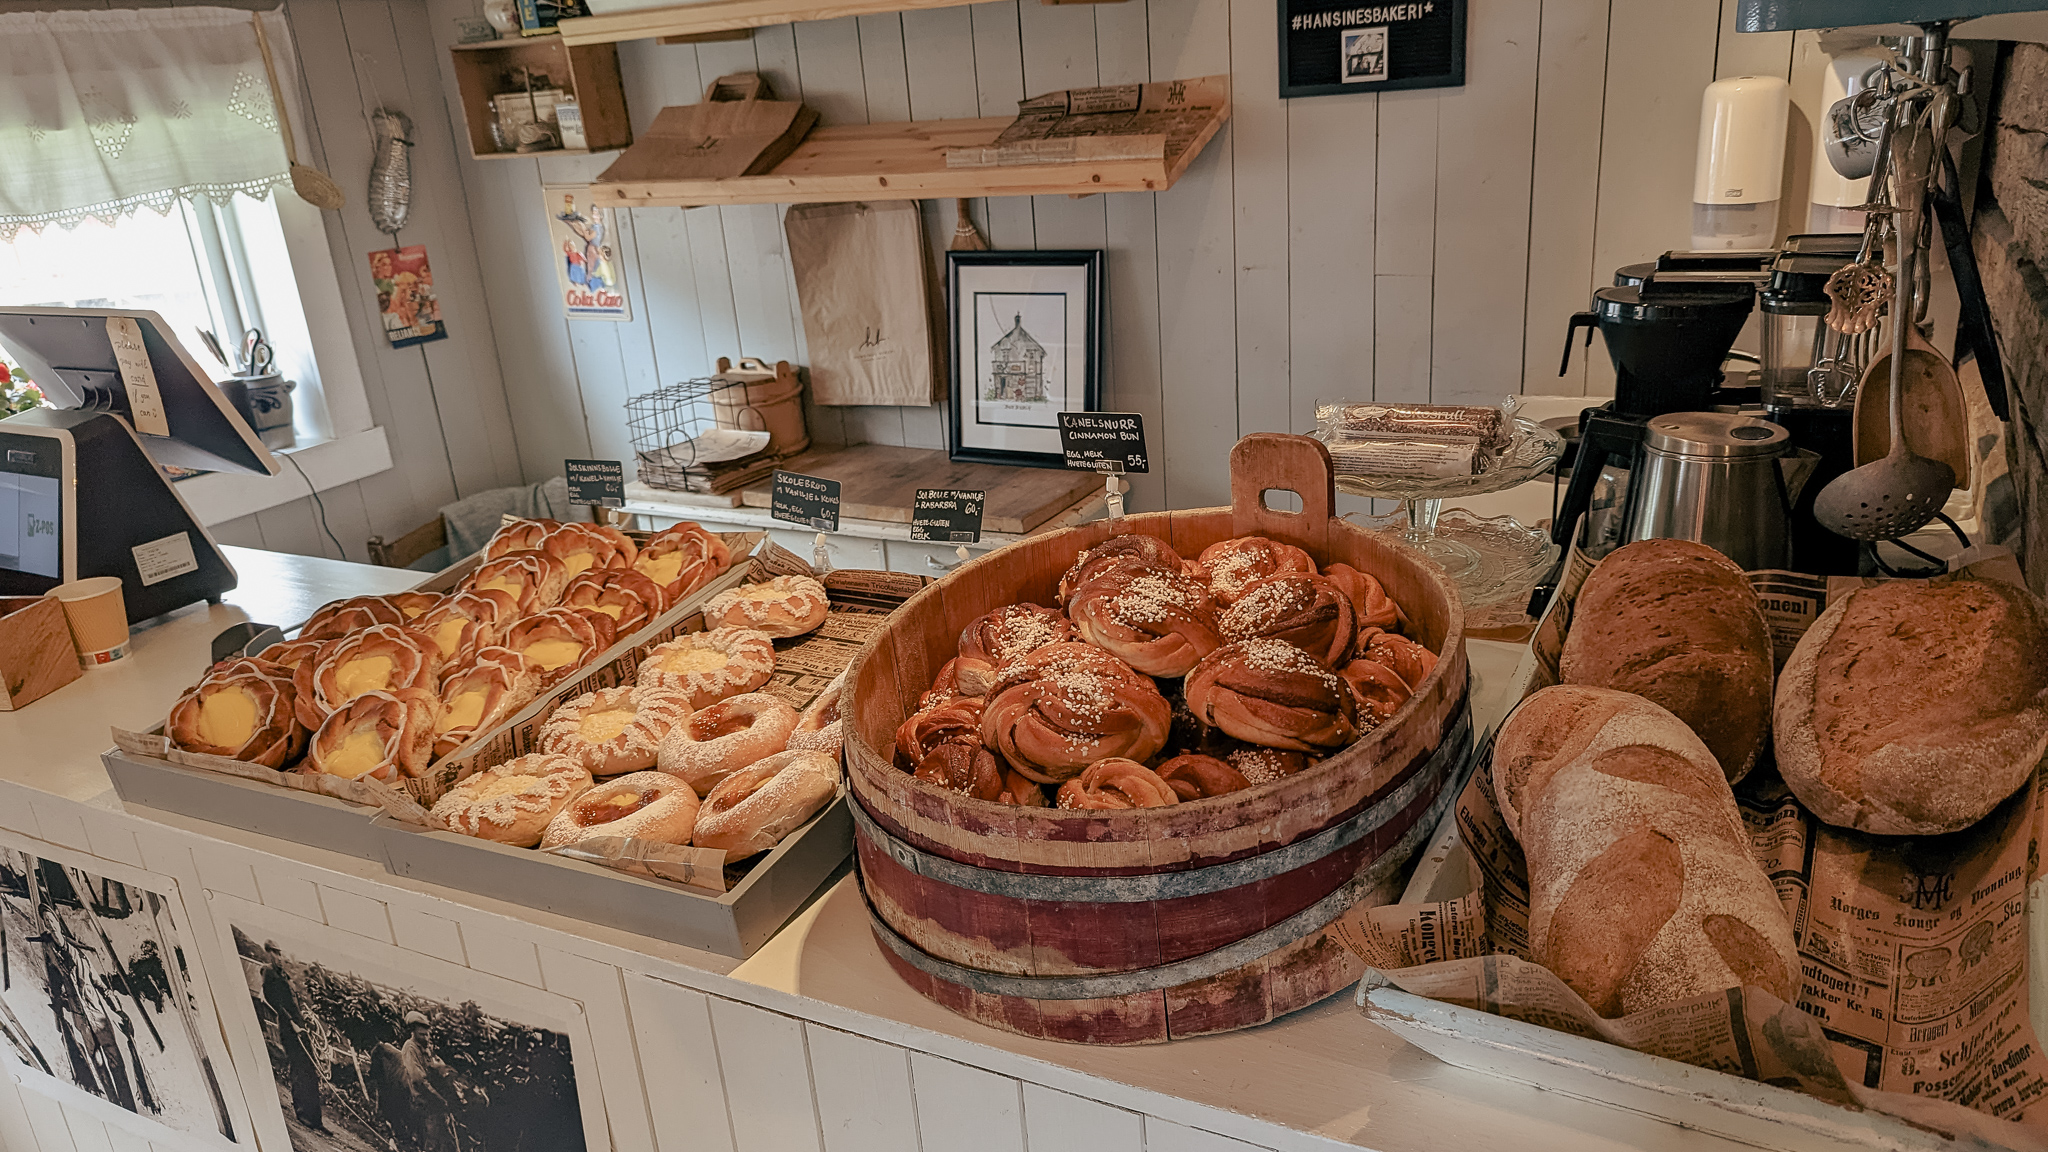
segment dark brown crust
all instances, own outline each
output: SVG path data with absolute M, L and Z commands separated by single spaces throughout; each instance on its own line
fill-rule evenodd
M 1659 704 L 1686 722 L 1714 753 L 1729 781 L 1740 780 L 1754 765 L 1768 738 L 1772 690 L 1772 646 L 1759 601 L 1743 572 L 1719 552 L 1685 540 L 1646 540 L 1627 545 L 1601 560 L 1579 594 L 1559 666 L 1563 682 L 1629 691 Z

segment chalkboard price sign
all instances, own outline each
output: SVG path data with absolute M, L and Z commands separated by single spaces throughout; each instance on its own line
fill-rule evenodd
M 1464 82 L 1467 0 L 1406 0 L 1396 3 L 1371 3 L 1360 0 L 1279 0 L 1280 95 L 1286 98 L 1403 89 L 1462 86 Z
M 1141 416 L 1131 413 L 1060 412 L 1059 417 L 1059 434 L 1065 466 L 1072 469 L 1111 473 L 1148 473 L 1149 465 Z
M 978 543 L 981 534 L 985 496 L 985 491 L 966 490 L 919 489 L 915 495 L 911 525 L 911 540 L 956 544 Z
M 825 532 L 838 532 L 841 488 L 840 482 L 777 469 L 774 474 L 771 495 L 771 515 L 776 519 Z
M 589 460 L 565 459 L 565 473 L 571 502 L 576 504 L 599 505 L 611 508 L 622 508 L 624 503 L 624 478 L 622 461 L 613 460 Z

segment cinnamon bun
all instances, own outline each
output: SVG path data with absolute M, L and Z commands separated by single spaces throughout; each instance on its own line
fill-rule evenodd
M 1172 788 L 1182 802 L 1222 795 L 1252 787 L 1251 783 L 1241 772 L 1226 761 L 1207 755 L 1189 754 L 1171 758 L 1157 767 L 1155 774 Z
M 1075 564 L 1062 575 L 1058 587 L 1059 602 L 1065 606 L 1079 586 L 1111 569 L 1186 572 L 1186 561 L 1164 540 L 1141 534 L 1124 534 L 1111 537 L 1080 554 Z
M 624 685 L 592 692 L 559 705 L 540 729 L 540 750 L 572 758 L 594 776 L 602 777 L 654 768 L 661 743 L 673 729 L 687 722 L 691 714 L 686 700 L 679 693 Z
M 1222 646 L 1198 663 L 1185 680 L 1187 704 L 1198 720 L 1252 744 L 1310 752 L 1325 752 L 1349 745 L 1359 735 L 1357 698 L 1347 682 L 1301 649 L 1278 639 L 1256 638 Z
M 773 673 L 775 656 L 772 641 L 767 635 L 750 629 L 724 628 L 687 634 L 648 650 L 640 663 L 637 682 L 641 685 L 679 690 L 686 694 L 693 709 L 701 709 L 728 697 L 752 691 L 767 683 Z
M 1247 536 L 1219 542 L 1204 549 L 1197 561 L 1211 590 L 1218 602 L 1228 608 L 1256 581 L 1285 573 L 1317 574 L 1317 568 L 1313 560 L 1301 548 L 1256 536 Z
M 1356 656 L 1382 664 L 1401 678 L 1411 691 L 1419 686 L 1435 667 L 1437 656 L 1422 644 L 1403 636 L 1382 629 L 1361 633 L 1356 649 Z
M 469 662 L 453 669 L 441 679 L 439 694 L 443 706 L 435 725 L 434 757 L 439 758 L 447 756 L 472 737 L 487 732 L 506 721 L 538 696 L 542 688 L 542 671 L 518 652 L 502 647 L 484 647 L 473 653 Z
M 1158 807 L 1179 803 L 1180 797 L 1174 787 L 1142 764 L 1127 758 L 1111 757 L 1093 763 L 1077 777 L 1062 784 L 1058 792 L 1057 807 L 1064 809 L 1087 810 L 1109 810 Z
M 438 698 L 422 687 L 401 687 L 390 690 L 376 690 L 357 695 L 327 716 L 310 741 L 303 771 L 351 779 L 372 778 L 389 784 L 419 776 L 429 765 L 434 738 L 434 719 L 440 707 Z
M 1206 586 L 1179 571 L 1113 568 L 1077 586 L 1067 604 L 1076 634 L 1129 664 L 1134 670 L 1158 677 L 1178 678 L 1221 642 L 1215 607 Z
M 753 628 L 775 638 L 793 637 L 813 631 L 825 621 L 829 603 L 825 587 L 809 576 L 785 575 L 761 583 L 747 584 L 718 593 L 704 604 L 703 613 L 707 626 Z
M 1107 653 L 1084 644 L 1049 645 L 1003 666 L 991 691 L 980 722 L 981 739 L 1023 776 L 1040 783 L 1059 783 L 1076 775 L 1095 761 L 1111 757 L 1150 758 L 1163 747 L 1171 725 L 1171 708 L 1149 678 L 1132 671 Z M 1096 654 L 1082 659 L 1070 649 Z
M 1222 616 L 1219 625 L 1223 637 L 1230 642 L 1264 636 L 1294 644 L 1333 669 L 1346 660 L 1357 637 L 1356 611 L 1352 600 L 1336 583 L 1321 576 L 1288 573 L 1253 582 Z
M 963 630 L 960 638 L 955 676 L 965 695 L 984 695 L 992 682 L 996 667 L 1005 661 L 1028 653 L 1046 645 L 1071 640 L 1074 634 L 1073 625 L 1060 611 L 1031 603 L 1020 603 L 999 608 L 976 619 Z
M 458 833 L 517 847 L 531 848 L 539 844 L 547 826 L 565 806 L 593 786 L 592 776 L 572 759 L 545 753 L 532 753 L 478 771 L 453 786 L 431 809 L 428 816 L 439 826 Z
M 1345 664 L 1339 671 L 1340 676 L 1349 683 L 1359 703 L 1361 728 L 1368 731 L 1386 722 L 1412 696 L 1412 690 L 1402 677 L 1380 662 L 1360 657 Z
M 693 838 L 696 846 L 724 850 L 728 863 L 766 851 L 821 810 L 837 795 L 839 775 L 837 762 L 820 752 L 784 751 L 760 761 L 729 776 L 705 795 Z
M 295 713 L 296 692 L 292 668 L 261 659 L 244 657 L 217 663 L 172 705 L 164 731 L 175 746 L 186 751 L 230 758 L 278 770 L 300 758 L 309 735 Z
M 616 836 L 667 844 L 687 844 L 693 835 L 699 811 L 699 797 L 686 782 L 658 771 L 639 771 L 597 783 L 564 806 L 545 828 L 540 846 L 546 849 L 597 836 Z
M 1362 634 L 1369 628 L 1393 629 L 1399 617 L 1399 608 L 1376 577 L 1344 564 L 1330 564 L 1322 570 L 1322 576 L 1341 589 L 1354 605 L 1358 631 Z
M 1305 752 L 1252 745 L 1244 745 L 1226 752 L 1224 759 L 1254 786 L 1266 784 L 1303 771 L 1319 761 L 1320 757 Z

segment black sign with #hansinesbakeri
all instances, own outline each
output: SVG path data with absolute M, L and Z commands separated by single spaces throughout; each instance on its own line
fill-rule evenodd
M 1278 0 L 1280 71 L 1280 94 L 1283 98 L 1403 89 L 1460 86 L 1464 84 L 1467 0 L 1413 0 L 1401 3 L 1362 3 L 1357 0 Z
M 1065 468 L 1108 473 L 1147 473 L 1149 468 L 1141 416 L 1133 413 L 1060 412 L 1058 416 L 1060 438 Z
M 839 525 L 841 483 L 837 481 L 777 469 L 774 473 L 771 494 L 771 514 L 774 519 L 801 525 L 823 532 L 838 532 Z
M 986 492 L 977 490 L 917 489 L 914 501 L 910 535 L 913 541 L 965 544 L 980 542 Z

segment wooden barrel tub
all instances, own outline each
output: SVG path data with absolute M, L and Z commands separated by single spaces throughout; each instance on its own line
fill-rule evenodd
M 1311 438 L 1262 433 L 1241 439 L 1231 454 L 1232 507 L 1135 515 L 1026 540 L 976 559 L 908 601 L 847 672 L 852 701 L 845 751 L 859 877 L 875 934 L 893 968 L 921 994 L 982 1023 L 1026 1035 L 1097 1044 L 1150 1043 L 1253 1026 L 1321 1000 L 1357 981 L 1365 968 L 1338 931 L 1346 910 L 1389 902 L 1462 781 L 1472 746 L 1462 610 L 1451 582 L 1418 552 L 1334 517 L 1334 488 L 1327 450 Z M 1377 577 L 1410 618 L 1409 634 L 1440 654 L 1436 667 L 1398 713 L 1358 742 L 1297 775 L 1243 792 L 1158 808 L 1117 811 L 1067 811 L 984 802 L 915 779 L 892 764 L 894 732 L 955 650 L 963 627 L 992 609 L 1022 601 L 1056 605 L 1056 582 L 1080 552 L 1117 533 L 1158 535 L 1188 558 L 1217 541 L 1255 533 L 1302 547 L 1320 563 L 1345 562 Z M 1297 492 L 1303 510 L 1289 514 L 1266 506 L 1272 488 Z

